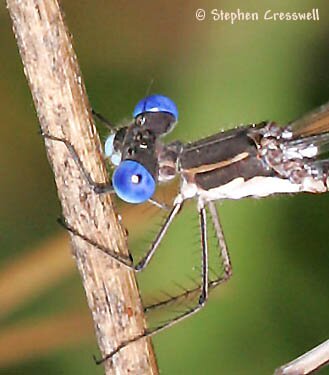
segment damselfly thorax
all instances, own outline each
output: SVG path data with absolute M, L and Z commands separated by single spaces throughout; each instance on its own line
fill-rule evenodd
M 180 146 L 177 152 L 176 171 L 181 177 L 181 199 L 196 197 L 204 201 L 209 201 L 223 199 L 238 199 L 250 196 L 255 197 L 263 197 L 277 193 L 291 193 L 304 192 L 321 193 L 327 191 L 328 161 L 319 159 L 325 142 L 329 142 L 329 135 L 327 134 L 295 138 L 291 127 L 280 127 L 273 123 L 262 123 L 219 133 L 199 141 Z
M 153 199 L 157 184 L 164 184 L 176 178 L 180 179 L 180 187 L 164 222 L 147 251 L 145 256 L 135 265 L 119 257 L 78 232 L 75 228 L 66 227 L 74 234 L 90 242 L 122 265 L 136 271 L 142 270 L 149 263 L 175 217 L 181 211 L 185 199 L 196 198 L 200 224 L 202 258 L 200 286 L 187 290 L 176 296 L 171 296 L 147 308 L 147 310 L 165 306 L 195 293 L 199 295 L 196 305 L 179 314 L 171 320 L 126 341 L 109 353 L 103 360 L 110 358 L 129 343 L 154 334 L 195 313 L 203 307 L 208 297 L 209 290 L 228 280 L 232 273 L 230 258 L 214 201 L 225 199 L 239 199 L 247 197 L 259 198 L 275 194 L 307 192 L 312 193 L 322 193 L 328 191 L 329 151 L 329 103 L 300 120 L 281 126 L 273 122 L 266 122 L 240 127 L 219 133 L 194 142 L 184 143 L 177 141 L 169 143 L 164 142 L 164 137 L 174 126 L 178 117 L 178 112 L 174 103 L 168 98 L 161 95 L 152 95 L 140 101 L 133 112 L 134 119 L 128 126 L 113 130 L 105 143 L 105 156 L 115 167 L 110 183 L 100 183 L 93 181 L 83 165 L 73 145 L 68 141 L 45 133 L 48 139 L 64 142 L 92 190 L 96 193 L 114 193 L 125 202 L 139 204 L 148 201 L 166 210 L 167 206 Z M 215 278 L 210 278 L 208 263 L 207 214 L 210 215 L 219 247 L 220 266 L 223 272 Z M 97 116 L 104 122 L 103 116 Z

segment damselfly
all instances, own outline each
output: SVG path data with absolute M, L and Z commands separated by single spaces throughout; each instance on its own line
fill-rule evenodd
M 240 199 L 246 197 L 263 197 L 275 194 L 307 192 L 312 193 L 323 193 L 328 191 L 329 152 L 329 103 L 301 119 L 284 126 L 280 126 L 273 122 L 265 122 L 240 127 L 219 133 L 197 141 L 185 144 L 179 141 L 165 143 L 162 138 L 172 130 L 178 119 L 178 112 L 175 104 L 167 97 L 160 95 L 152 95 L 145 98 L 138 103 L 133 113 L 134 118 L 128 126 L 114 130 L 105 143 L 105 155 L 115 167 L 111 183 L 98 183 L 92 180 L 89 174 L 85 169 L 73 145 L 66 140 L 45 133 L 45 137 L 58 141 L 64 142 L 88 183 L 95 193 L 114 193 L 125 202 L 139 204 L 148 201 L 161 207 L 165 206 L 153 198 L 157 184 L 167 183 L 177 177 L 180 181 L 179 191 L 162 226 L 144 257 L 135 266 L 106 250 L 106 253 L 125 266 L 136 271 L 144 269 L 150 261 L 175 217 L 181 210 L 185 201 L 191 198 L 196 198 L 200 225 L 202 257 L 200 287 L 187 290 L 182 294 L 160 302 L 152 307 L 163 306 L 189 294 L 200 292 L 196 305 L 183 312 L 171 320 L 123 343 L 105 357 L 102 361 L 110 358 L 129 343 L 154 334 L 201 310 L 207 300 L 209 291 L 230 278 L 232 271 L 229 255 L 214 201 L 225 199 Z M 219 253 L 223 268 L 223 274 L 214 280 L 209 278 L 207 230 L 207 211 L 210 214 L 220 248 Z M 104 251 L 103 247 L 79 233 L 73 228 L 68 229 Z

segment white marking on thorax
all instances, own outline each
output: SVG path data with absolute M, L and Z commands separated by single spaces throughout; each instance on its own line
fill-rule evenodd
M 315 193 L 323 193 L 327 191 L 327 188 L 323 180 L 315 180 L 314 178 L 310 177 L 305 177 L 302 184 L 302 191 L 305 191 Z
M 318 147 L 314 146 L 315 145 L 311 145 L 303 149 L 301 149 L 297 147 L 289 147 L 285 149 L 284 150 L 284 156 L 288 159 L 297 159 L 310 158 L 315 157 L 318 153 Z
M 268 177 L 258 176 L 245 181 L 243 177 L 239 177 L 224 185 L 211 189 L 207 191 L 199 188 L 194 184 L 188 183 L 184 181 L 181 188 L 182 195 L 187 199 L 197 195 L 205 201 L 210 201 L 222 199 L 240 199 L 246 197 L 263 197 L 278 193 L 295 193 L 301 191 L 301 185 L 293 183 L 287 179 L 282 179 L 275 177 Z
M 246 197 L 252 197 L 259 198 L 268 196 L 274 194 L 306 192 L 317 193 L 322 193 L 328 190 L 323 181 L 309 177 L 305 178 L 301 184 L 292 183 L 289 179 L 284 179 L 276 177 L 271 177 L 257 176 L 245 181 L 244 177 L 238 177 L 226 184 L 209 190 L 203 190 L 193 183 L 189 183 L 184 179 L 181 186 L 181 196 L 183 200 L 198 196 L 204 201 L 211 201 L 223 199 L 240 199 Z
M 305 149 L 303 149 L 299 152 L 301 153 L 303 157 L 311 158 L 315 157 L 318 153 L 318 147 L 314 146 L 315 145 L 311 145 Z

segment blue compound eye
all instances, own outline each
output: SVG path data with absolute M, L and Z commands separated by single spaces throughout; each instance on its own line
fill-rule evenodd
M 162 95 L 156 94 L 147 97 L 138 102 L 133 112 L 134 119 L 141 114 L 145 112 L 166 112 L 170 114 L 174 117 L 177 122 L 178 118 L 178 111 L 176 106 L 174 102 L 169 98 Z
M 142 203 L 146 201 L 154 194 L 155 188 L 155 181 L 153 177 L 143 165 L 135 161 L 129 160 L 124 160 L 115 170 L 112 179 L 112 183 L 114 190 L 119 197 L 123 200 L 129 203 Z
M 112 164 L 116 166 L 117 166 L 120 164 L 121 160 L 121 152 L 118 152 L 114 151 L 114 142 L 115 134 L 111 134 L 106 140 L 104 145 L 105 157 L 109 158 Z

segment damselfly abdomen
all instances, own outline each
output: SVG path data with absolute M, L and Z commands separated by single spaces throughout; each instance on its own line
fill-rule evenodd
M 111 182 L 106 184 L 93 181 L 83 166 L 74 148 L 68 141 L 49 135 L 44 135 L 48 138 L 65 143 L 91 188 L 97 193 L 114 193 L 127 203 L 138 204 L 148 201 L 164 209 L 164 204 L 153 199 L 157 184 L 163 184 L 177 178 L 180 182 L 179 191 L 163 224 L 144 257 L 135 266 L 106 250 L 107 254 L 123 265 L 137 271 L 144 269 L 151 259 L 166 233 L 169 227 L 187 199 L 196 198 L 200 223 L 202 258 L 200 287 L 186 290 L 180 295 L 171 297 L 150 307 L 153 308 L 163 306 L 188 295 L 198 292 L 199 296 L 196 305 L 179 314 L 171 320 L 123 343 L 109 354 L 103 360 L 111 357 L 129 343 L 154 334 L 193 314 L 202 308 L 207 300 L 209 290 L 228 280 L 232 273 L 230 260 L 218 215 L 214 202 L 223 199 L 240 199 L 246 197 L 263 197 L 275 194 L 307 192 L 312 193 L 323 193 L 328 190 L 329 152 L 329 103 L 303 118 L 288 125 L 280 126 L 273 122 L 266 122 L 245 126 L 222 132 L 200 140 L 185 144 L 179 141 L 164 143 L 163 138 L 174 126 L 179 115 L 175 105 L 169 98 L 159 95 L 152 95 L 139 102 L 133 112 L 134 119 L 129 125 L 113 131 L 105 142 L 105 155 L 115 167 Z M 209 279 L 207 229 L 207 212 L 210 214 L 219 246 L 219 254 L 222 262 L 223 274 L 214 279 Z M 68 229 L 97 246 L 92 239 L 87 239 L 73 228 Z

